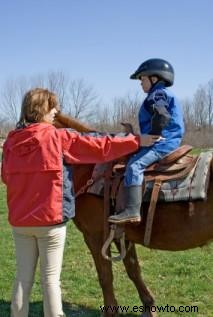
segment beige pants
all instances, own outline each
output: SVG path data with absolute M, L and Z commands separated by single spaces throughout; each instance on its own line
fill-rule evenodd
M 63 254 L 66 235 L 66 224 L 62 224 L 56 226 L 34 227 L 13 227 L 13 234 L 15 243 L 16 259 L 17 267 L 16 278 L 14 283 L 13 294 L 11 304 L 11 317 L 28 317 L 29 307 L 29 298 L 33 284 L 35 271 L 38 259 L 40 259 L 41 284 L 43 292 L 43 297 L 44 317 L 55 317 L 64 316 L 62 306 L 60 279 L 63 258 Z

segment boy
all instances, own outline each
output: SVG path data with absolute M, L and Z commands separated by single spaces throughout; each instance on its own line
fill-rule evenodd
M 109 217 L 109 222 L 120 224 L 131 222 L 141 222 L 140 210 L 142 199 L 142 186 L 144 170 L 151 164 L 159 160 L 164 156 L 179 147 L 184 133 L 184 129 L 183 116 L 180 105 L 177 99 L 167 87 L 172 86 L 174 82 L 174 71 L 172 65 L 163 59 L 155 58 L 143 62 L 135 72 L 130 77 L 130 79 L 137 79 L 141 81 L 141 85 L 143 90 L 147 95 L 139 111 L 139 121 L 140 131 L 142 135 L 152 134 L 161 136 L 160 141 L 151 146 L 143 147 L 135 154 L 129 160 L 126 168 L 124 180 L 126 202 L 125 203 L 125 209 L 118 214 Z

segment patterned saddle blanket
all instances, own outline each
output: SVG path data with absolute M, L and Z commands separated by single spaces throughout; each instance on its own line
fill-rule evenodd
M 213 152 L 209 151 L 208 152 L 204 152 L 200 154 L 195 165 L 188 175 L 184 178 L 169 180 L 162 183 L 158 198 L 158 202 L 159 201 L 173 202 L 182 201 L 207 200 L 207 193 L 209 185 L 211 167 L 211 163 L 213 155 Z M 144 201 L 149 202 L 152 192 L 153 185 L 153 181 L 145 183 L 145 188 L 143 198 Z

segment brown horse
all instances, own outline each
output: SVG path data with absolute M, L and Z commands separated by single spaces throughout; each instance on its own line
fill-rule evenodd
M 213 239 L 213 160 L 211 166 L 211 176 L 207 201 L 196 201 L 192 203 L 185 202 L 171 203 L 158 203 L 154 220 L 151 240 L 149 248 L 175 251 L 180 250 L 184 250 L 201 246 Z M 76 200 L 76 215 L 74 222 L 79 230 L 83 233 L 84 239 L 92 254 L 96 267 L 100 284 L 102 289 L 105 306 L 116 306 L 117 302 L 114 294 L 113 285 L 112 263 L 104 259 L 101 254 L 101 250 L 103 245 L 103 236 L 104 220 L 103 211 L 104 207 L 103 198 L 90 194 L 85 193 L 79 196 Z M 137 289 L 142 303 L 150 308 L 140 317 L 153 317 L 157 314 L 153 312 L 151 308 L 154 304 L 154 299 L 150 292 L 143 282 L 141 275 L 135 247 L 134 243 L 143 245 L 147 210 L 146 206 L 143 206 L 143 217 L 142 222 L 138 225 L 126 225 L 125 230 L 127 241 L 131 241 L 132 245 L 123 261 L 128 275 Z M 91 177 L 94 165 L 73 165 L 75 191 L 78 191 Z M 76 128 L 81 131 L 89 131 L 94 130 L 87 127 L 77 125 L 67 118 L 62 116 L 59 120 L 60 126 Z M 105 312 L 103 316 L 108 317 L 116 316 L 114 312 Z M 119 249 L 119 244 L 115 241 L 115 243 Z

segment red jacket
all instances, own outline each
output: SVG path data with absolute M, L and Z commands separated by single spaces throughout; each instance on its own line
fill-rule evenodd
M 9 221 L 12 226 L 45 226 L 64 222 L 63 211 L 63 159 L 67 164 L 90 163 L 100 163 L 112 160 L 137 150 L 139 146 L 139 137 L 130 134 L 126 137 L 119 137 L 82 135 L 78 133 L 65 129 L 57 129 L 52 125 L 44 123 L 37 123 L 29 126 L 23 129 L 18 129 L 10 132 L 3 146 L 2 177 L 3 182 L 7 185 L 7 199 L 9 211 Z

